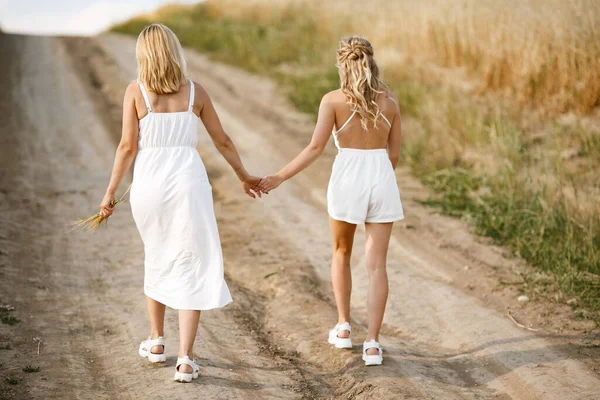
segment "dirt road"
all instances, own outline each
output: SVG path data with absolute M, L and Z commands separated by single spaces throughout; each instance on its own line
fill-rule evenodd
M 137 343 L 148 334 L 142 286 L 143 249 L 127 205 L 119 207 L 108 228 L 93 234 L 69 233 L 67 222 L 95 211 L 107 181 L 119 133 L 120 103 L 126 83 L 135 78 L 134 40 L 112 35 L 89 39 L 64 39 L 0 35 L 0 70 L 4 85 L 0 99 L 1 130 L 0 187 L 0 302 L 16 308 L 1 315 L 19 317 L 20 324 L 0 324 L 0 399 L 170 399 L 174 398 L 245 399 L 345 398 L 350 399 L 600 399 L 600 339 L 588 323 L 569 319 L 570 308 L 536 302 L 520 305 L 515 301 L 519 289 L 499 282 L 515 280 L 524 267 L 518 259 L 506 257 L 506 252 L 472 236 L 462 222 L 439 216 L 417 203 L 428 194 L 404 169 L 398 175 L 408 219 L 395 227 L 389 257 L 390 296 L 382 340 L 386 353 L 384 367 L 365 369 L 360 359 L 360 343 L 364 337 L 366 272 L 363 260 L 364 239 L 359 231 L 353 256 L 355 349 L 337 352 L 326 344 L 326 332 L 337 319 L 329 285 L 330 243 L 325 205 L 326 185 L 334 152 L 332 148 L 310 169 L 259 202 L 244 197 L 233 174 L 202 131 L 199 148 L 213 185 L 218 219 L 225 255 L 227 277 L 235 302 L 223 310 L 203 313 L 196 348 L 202 377 L 189 386 L 171 382 L 177 347 L 177 316 L 171 309 L 167 314 L 167 366 L 149 367 L 137 354 Z M 250 171 L 260 175 L 276 171 L 309 141 L 312 120 L 293 111 L 271 82 L 188 52 L 191 75 L 210 92 L 227 131 L 234 139 Z M 537 334 L 518 327 L 506 316 L 509 308 L 516 319 L 539 330 Z M 21 370 L 28 364 L 41 370 L 28 374 Z

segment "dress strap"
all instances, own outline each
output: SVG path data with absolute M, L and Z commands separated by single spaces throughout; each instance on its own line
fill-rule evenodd
M 190 86 L 190 94 L 189 103 L 188 112 L 192 112 L 194 104 L 195 94 L 195 86 L 192 80 L 190 78 L 189 82 Z
M 148 94 L 142 82 L 138 80 L 138 83 L 140 87 L 148 112 L 151 113 L 152 111 L 149 99 Z
M 390 122 L 387 118 L 383 113 L 380 113 L 380 114 L 387 123 L 391 129 L 392 126 Z

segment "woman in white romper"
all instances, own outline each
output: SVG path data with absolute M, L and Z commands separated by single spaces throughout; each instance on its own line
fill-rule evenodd
M 222 127 L 208 94 L 200 85 L 186 78 L 186 62 L 178 39 L 171 30 L 161 24 L 153 24 L 142 30 L 137 42 L 138 80 L 128 86 L 124 99 L 122 138 L 116 153 L 111 179 L 100 207 L 102 216 L 108 217 L 114 212 L 110 205 L 123 177 L 135 159 L 133 182 L 130 199 L 134 219 L 144 244 L 145 252 L 144 291 L 146 295 L 150 324 L 150 336 L 140 344 L 139 353 L 151 362 L 166 362 L 164 335 L 164 319 L 166 306 L 179 310 L 180 347 L 175 376 L 176 381 L 189 382 L 198 376 L 198 366 L 193 359 L 193 346 L 201 311 L 223 307 L 232 300 L 224 276 L 222 252 L 213 206 L 212 189 L 204 166 L 196 149 L 199 118 L 203 122 L 216 147 L 238 175 L 244 191 L 253 198 L 260 193 L 256 187 L 260 180 L 249 175 L 245 170 L 233 143 Z
M 364 223 L 366 232 L 366 262 L 369 279 L 368 301 L 368 332 L 363 347 L 363 359 L 366 365 L 380 365 L 383 360 L 379 336 L 387 299 L 388 287 L 386 260 L 393 222 L 404 218 L 394 170 L 399 158 L 401 135 L 400 111 L 395 96 L 388 90 L 380 79 L 379 69 L 373 57 L 373 48 L 365 38 L 354 36 L 341 40 L 337 53 L 337 63 L 342 87 L 325 95 L 320 104 L 318 119 L 311 142 L 297 157 L 275 175 L 264 177 L 258 188 L 266 194 L 307 167 L 321 155 L 332 133 L 339 152 L 334 163 L 327 194 L 331 230 L 333 238 L 332 283 L 338 311 L 338 322 L 329 334 L 329 342 L 339 348 L 352 348 L 350 318 L 351 277 L 350 260 L 356 225 Z

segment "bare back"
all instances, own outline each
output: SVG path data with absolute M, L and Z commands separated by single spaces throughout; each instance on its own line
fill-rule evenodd
M 344 148 L 367 149 L 373 149 L 386 148 L 389 141 L 389 136 L 397 114 L 397 104 L 387 91 L 378 96 L 377 102 L 385 118 L 379 117 L 375 128 L 371 122 L 367 131 L 363 130 L 360 121 L 360 117 L 357 113 L 353 115 L 353 111 L 348 104 L 345 96 L 340 89 L 331 93 L 332 97 L 335 114 L 335 133 L 339 142 L 340 147 Z
M 188 80 L 186 83 L 181 85 L 178 91 L 174 93 L 157 95 L 159 94 L 151 92 L 147 92 L 149 102 L 153 111 L 160 114 L 165 113 L 175 113 L 186 112 L 189 105 L 190 97 L 190 84 Z M 142 92 L 138 87 L 135 96 L 136 113 L 140 121 L 142 119 L 147 115 L 148 111 L 144 101 Z M 198 95 L 195 95 L 193 101 L 193 111 L 196 116 L 200 117 L 201 104 L 198 104 Z

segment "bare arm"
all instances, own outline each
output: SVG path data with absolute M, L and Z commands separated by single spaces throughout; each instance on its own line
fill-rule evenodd
M 392 97 L 396 104 L 396 111 L 393 118 L 390 133 L 388 139 L 388 143 L 387 147 L 388 155 L 392 164 L 393 168 L 395 169 L 397 165 L 399 160 L 401 141 L 402 137 L 401 120 L 401 116 L 397 101 L 395 97 Z
M 241 182 L 244 192 L 254 199 L 255 197 L 251 190 L 254 190 L 260 197 L 261 193 L 256 187 L 260 181 L 260 178 L 251 176 L 244 167 L 238 152 L 233 142 L 229 136 L 224 130 L 222 126 L 219 118 L 208 94 L 202 87 L 197 85 L 196 88 L 202 102 L 203 106 L 200 113 L 200 117 L 216 148 L 229 164 L 232 168 Z
M 332 132 L 335 121 L 335 113 L 333 104 L 328 101 L 329 97 L 327 95 L 323 97 L 320 105 L 317 123 L 310 143 L 301 153 L 275 175 L 262 178 L 259 188 L 263 192 L 267 193 L 277 187 L 286 180 L 291 178 L 309 166 L 322 154 Z
M 135 97 L 136 83 L 131 83 L 126 90 L 123 105 L 123 112 L 122 135 L 116 153 L 111 176 L 104 198 L 100 206 L 101 214 L 104 218 L 110 216 L 114 210 L 109 204 L 115 199 L 115 194 L 124 176 L 131 166 L 137 152 L 138 130 L 138 121 L 135 103 Z

